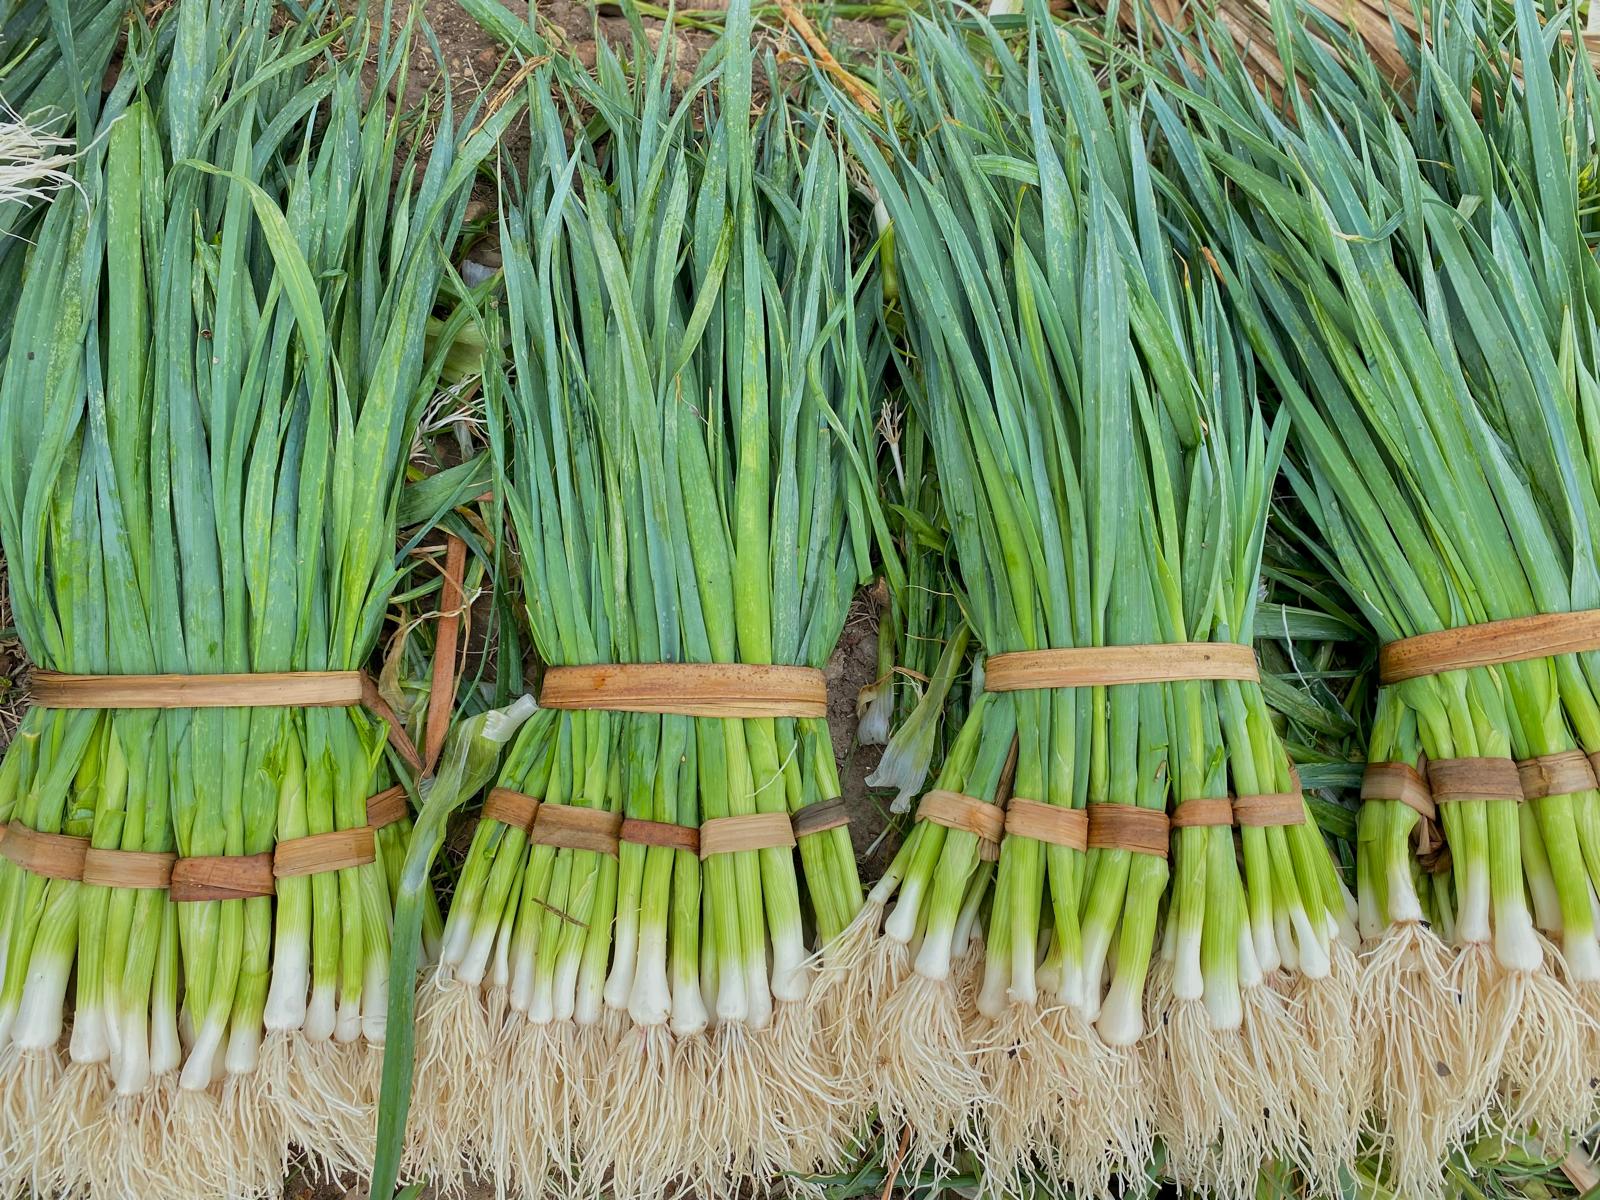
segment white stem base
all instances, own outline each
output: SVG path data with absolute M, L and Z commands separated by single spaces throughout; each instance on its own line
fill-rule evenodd
M 348 1044 L 360 1039 L 362 1028 L 362 1016 L 359 998 L 353 1000 L 341 997 L 337 1006 L 333 1039 L 340 1044 Z
M 13 1041 L 24 1051 L 54 1048 L 60 1039 L 63 1027 L 65 995 L 72 965 L 70 959 L 55 959 L 36 954 L 31 964 L 15 1022 L 10 1030 Z
M 1581 936 L 1569 933 L 1563 940 L 1563 951 L 1571 978 L 1578 983 L 1600 983 L 1600 942 L 1592 930 Z
M 1526 906 L 1520 903 L 1507 906 L 1509 911 L 1499 914 L 1494 939 L 1496 957 L 1501 964 L 1511 970 L 1532 971 L 1539 968 L 1543 960 L 1543 951 Z
M 259 1064 L 262 1039 L 262 1029 L 252 1024 L 236 1024 L 229 1037 L 225 1058 L 225 1068 L 230 1075 L 244 1075 L 254 1072 Z
M 303 1024 L 307 1038 L 313 1041 L 326 1041 L 333 1037 L 337 1021 L 337 1007 L 335 994 L 333 986 L 319 987 L 312 993 Z
M 798 1001 L 804 999 L 809 989 L 810 977 L 807 968 L 809 957 L 799 926 L 774 936 L 773 955 L 770 989 L 772 997 L 778 1001 Z
M 109 1062 L 112 1048 L 108 1022 L 103 1008 L 96 1006 L 92 1008 L 79 1008 L 74 1015 L 70 1044 L 70 1057 L 72 1062 L 83 1064 Z
M 271 981 L 264 1013 L 264 1023 L 267 1031 L 286 1032 L 300 1029 L 307 1020 L 307 998 L 309 991 L 309 946 L 303 939 L 296 939 L 286 945 L 282 938 L 276 950 Z
M 1131 1046 L 1139 1040 L 1144 1030 L 1142 996 L 1119 978 L 1114 981 L 1095 1022 L 1095 1026 L 1105 1044 L 1113 1046 Z
M 360 1018 L 360 1030 L 362 1038 L 374 1045 L 382 1045 L 386 1039 L 388 988 L 388 956 L 375 954 L 369 960 L 364 981 Z
M 207 1089 L 218 1073 L 219 1056 L 226 1031 L 225 1023 L 219 1019 L 207 1022 L 201 1029 L 183 1065 L 179 1080 L 180 1087 L 186 1090 L 197 1091 Z

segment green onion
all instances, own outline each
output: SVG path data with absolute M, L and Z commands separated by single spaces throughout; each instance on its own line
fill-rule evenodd
M 1229 280 L 1239 314 L 1294 423 L 1295 487 L 1325 558 L 1382 641 L 1509 616 L 1590 608 L 1600 601 L 1592 544 L 1596 500 L 1588 432 L 1595 394 L 1595 216 L 1580 201 L 1600 87 L 1583 54 L 1539 27 L 1531 4 L 1521 0 L 1512 30 L 1463 5 L 1439 15 L 1415 95 L 1392 93 L 1356 43 L 1321 50 L 1286 9 L 1277 20 L 1279 52 L 1307 86 L 1293 95 L 1292 124 L 1265 105 L 1238 61 L 1212 39 L 1204 78 L 1190 73 L 1177 106 L 1158 109 L 1191 209 Z M 1558 1139 L 1587 1125 L 1597 1061 L 1591 1027 L 1600 973 L 1592 829 L 1600 796 L 1591 791 L 1518 803 L 1467 799 L 1439 805 L 1450 852 L 1449 876 L 1418 871 L 1408 845 L 1418 815 L 1396 801 L 1368 805 L 1361 815 L 1361 923 L 1368 942 L 1359 1035 L 1369 1051 L 1374 1127 L 1394 1187 L 1408 1196 L 1441 1194 L 1440 1162 L 1486 1118 Z M 1455 671 L 1405 682 L 1381 696 L 1369 754 L 1373 762 L 1472 757 L 1522 758 L 1596 746 L 1592 653 Z
M 371 54 L 379 88 L 402 88 L 416 18 L 380 31 L 320 9 L 275 29 L 272 5 L 245 0 L 175 5 L 155 31 L 136 26 L 71 188 L 49 205 L 30 250 L 0 394 L 0 518 L 21 640 L 38 666 L 93 675 L 359 669 L 371 655 L 395 583 L 394 514 L 415 419 L 433 392 L 443 355 L 424 356 L 424 332 L 476 167 L 508 118 L 496 115 L 469 141 L 446 101 L 430 156 L 408 149 L 402 118 L 364 100 L 362 72 Z M 88 1186 L 123 1194 L 221 1194 L 276 1189 L 293 1142 L 326 1172 L 365 1166 L 383 1040 L 396 829 L 379 836 L 379 863 L 279 881 L 276 897 L 174 904 L 163 893 L 48 880 L 0 863 L 0 1039 L 9 1047 L 0 1087 L 23 1182 L 42 1191 Z M 258 854 L 293 836 L 366 825 L 366 798 L 385 785 L 383 728 L 358 709 L 34 710 L 7 757 L 0 805 L 13 824 L 90 838 L 96 847 L 198 856 Z
M 892 219 L 906 321 L 949 520 L 963 604 L 987 653 L 1055 647 L 1251 639 L 1263 533 L 1284 428 L 1269 428 L 1255 406 L 1253 376 L 1204 267 L 1174 263 L 1139 130 L 1119 101 L 1106 102 L 1079 45 L 1031 13 L 1018 48 L 976 21 L 977 43 L 953 23 L 919 23 L 913 42 L 916 76 L 887 75 L 879 90 L 911 131 L 853 129 L 852 142 Z M 1330 1179 L 1353 1135 L 1353 1095 L 1339 1064 L 1352 1052 L 1348 1010 L 1355 975 L 1346 897 L 1314 823 L 1241 831 L 1243 869 L 1228 827 L 1189 829 L 1174 835 L 1173 886 L 1157 938 L 1169 867 L 1160 857 L 1118 849 L 1081 851 L 1008 836 L 991 881 L 973 834 L 922 821 L 869 901 L 891 909 L 859 1020 L 878 1022 L 876 1096 L 886 1122 L 909 1127 L 914 1156 L 940 1160 L 961 1133 L 995 1179 L 1012 1188 L 1036 1166 L 1084 1192 L 1104 1191 L 1112 1173 L 1140 1174 L 1158 1132 L 1182 1182 L 1231 1192 L 1247 1185 L 1264 1155 L 1291 1157 Z M 988 696 L 972 711 L 938 783 L 996 803 L 1014 795 L 1075 809 L 1107 802 L 1158 808 L 1201 797 L 1292 791 L 1289 767 L 1258 686 L 1192 683 L 1027 691 Z M 980 950 L 965 930 L 986 904 Z
M 727 35 L 675 101 L 670 34 L 653 51 L 637 36 L 632 72 L 604 45 L 592 74 L 561 58 L 532 75 L 534 147 L 526 180 L 504 180 L 505 331 L 515 372 L 486 389 L 497 477 L 523 561 L 522 592 L 540 659 L 551 665 L 621 662 L 740 662 L 822 666 L 839 638 L 853 590 L 869 576 L 871 481 L 840 438 L 861 426 L 881 358 L 864 352 L 840 155 L 825 138 L 809 140 L 775 80 L 766 114 L 751 127 L 750 7 L 733 6 Z M 832 964 L 862 902 L 847 829 L 803 838 L 799 861 L 785 848 L 711 855 L 623 842 L 617 855 L 527 842 L 523 831 L 488 819 L 479 824 L 448 919 L 439 969 L 424 985 L 413 1162 L 439 1179 L 482 1170 L 520 1190 L 589 1186 L 645 1196 L 683 1179 L 714 1192 L 785 1171 L 816 1171 L 841 1155 L 854 1113 L 828 1036 L 834 988 L 816 978 L 813 953 Z M 830 735 L 822 719 L 725 719 L 588 711 L 542 712 L 520 735 L 497 783 L 541 800 L 691 827 L 718 816 L 792 811 L 841 793 Z M 594 122 L 568 149 L 564 131 L 581 110 Z

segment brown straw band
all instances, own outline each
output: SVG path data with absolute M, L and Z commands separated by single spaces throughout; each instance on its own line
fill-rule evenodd
M 972 833 L 985 842 L 998 843 L 1005 829 L 1005 809 L 970 795 L 935 788 L 926 793 L 920 801 L 916 814 L 917 820 L 927 820 L 950 829 Z
M 1006 653 L 988 657 L 985 668 L 985 689 L 992 692 L 1039 689 L 1204 680 L 1260 681 L 1259 671 L 1252 647 L 1227 642 L 1199 642 L 1057 649 Z
M 1437 818 L 1437 809 L 1424 776 L 1409 764 L 1402 762 L 1373 762 L 1366 765 L 1361 786 L 1360 797 L 1361 801 L 1396 801 L 1407 805 L 1428 820 Z
M 1104 803 L 1088 805 L 1088 844 L 1091 849 L 1125 850 L 1153 855 L 1164 859 L 1168 856 L 1169 840 L 1169 818 L 1162 810 L 1131 805 Z
M 363 673 L 363 693 L 361 702 L 367 711 L 384 722 L 387 730 L 386 738 L 391 747 L 397 752 L 412 771 L 420 775 L 425 773 L 421 754 L 412 742 L 402 721 L 382 696 L 376 682 Z
M 1174 828 L 1196 828 L 1232 826 L 1234 822 L 1233 802 L 1228 797 L 1203 797 L 1184 801 L 1177 805 L 1170 817 L 1170 825 Z
M 1025 837 L 1049 844 L 1082 851 L 1088 848 L 1088 818 L 1084 810 L 1041 802 L 1013 795 L 1008 802 L 1005 812 L 1004 831 L 1007 837 L 1016 836 Z
M 436 627 L 429 700 L 426 712 L 422 752 L 424 773 L 431 773 L 443 749 L 455 695 L 457 658 L 463 614 L 466 606 L 464 585 L 467 555 L 466 543 L 454 534 L 446 534 L 446 558 L 442 573 L 443 582 L 439 617 Z
M 95 848 L 91 846 L 84 853 L 81 878 L 85 884 L 101 886 L 147 890 L 159 890 L 168 888 L 177 854 L 169 852 L 148 852 Z
M 13 823 L 8 826 L 7 835 L 0 843 L 0 855 L 29 873 L 46 878 L 75 881 L 82 878 L 85 855 L 90 845 L 89 838 L 35 831 L 22 824 Z
M 1545 614 L 1486 622 L 1400 639 L 1382 646 L 1379 652 L 1379 682 L 1386 685 L 1453 670 L 1494 665 L 1600 649 L 1600 610 L 1583 610 L 1578 612 Z
M 1367 764 L 1363 776 L 1360 795 L 1362 802 L 1391 801 L 1405 804 L 1420 815 L 1415 829 L 1419 856 L 1431 856 L 1443 843 L 1442 832 L 1439 826 L 1437 809 L 1426 781 L 1418 770 L 1403 762 L 1377 762 Z
M 387 725 L 389 742 L 409 765 L 420 770 L 423 761 L 393 711 L 382 698 L 375 684 L 361 671 L 245 673 L 206 675 L 161 674 L 147 675 L 85 675 L 33 669 L 30 679 L 30 698 L 37 707 L 57 709 L 162 709 L 285 707 L 365 707 Z
M 618 836 L 620 842 L 651 847 L 660 847 L 687 851 L 698 854 L 700 849 L 700 832 L 698 828 L 678 825 L 673 823 L 633 818 L 627 818 L 622 822 Z
M 1240 827 L 1259 828 L 1285 827 L 1304 824 L 1306 820 L 1304 796 L 1300 791 L 1281 793 L 1268 793 L 1237 796 L 1232 801 L 1234 824 Z
M 788 813 L 774 812 L 714 818 L 701 823 L 699 856 L 703 861 L 714 854 L 775 848 L 793 848 L 797 843 Z
M 616 857 L 618 850 L 618 837 L 623 819 L 621 814 L 602 810 L 561 804 L 547 803 L 540 806 L 529 840 L 533 844 L 561 848 L 594 851 Z
M 1508 758 L 1476 757 L 1432 760 L 1427 763 L 1427 776 L 1432 797 L 1436 803 L 1499 800 L 1520 801 L 1524 798 L 1521 781 L 1515 762 Z
M 638 712 L 724 718 L 827 717 L 827 694 L 824 674 L 815 668 L 775 665 L 704 663 L 651 663 L 643 664 L 602 664 L 551 668 L 546 672 L 539 699 L 541 708 Z
M 402 786 L 396 785 L 369 797 L 366 806 L 368 825 L 375 830 L 395 824 L 409 816 L 409 809 L 405 790 Z
M 336 830 L 279 842 L 273 854 L 273 874 L 276 879 L 328 872 L 370 864 L 376 860 L 373 830 L 369 825 L 355 828 Z
M 177 859 L 171 870 L 170 897 L 174 902 L 185 903 L 273 896 L 275 889 L 272 851 L 246 856 L 203 856 Z
M 791 823 L 795 836 L 799 838 L 846 826 L 851 822 L 847 804 L 842 796 L 805 805 L 791 815 Z
M 491 789 L 485 801 L 481 815 L 481 819 L 494 821 L 521 830 L 526 834 L 532 833 L 542 803 L 540 799 L 509 788 L 496 787 Z
M 167 674 L 143 675 L 87 675 L 34 670 L 31 682 L 31 700 L 39 707 L 58 709 L 163 709 L 241 707 L 349 707 L 363 704 L 363 673 L 356 671 L 197 675 Z
M 1593 790 L 1598 787 L 1596 772 L 1589 756 L 1579 749 L 1554 754 L 1539 756 L 1516 762 L 1525 800 L 1576 794 Z

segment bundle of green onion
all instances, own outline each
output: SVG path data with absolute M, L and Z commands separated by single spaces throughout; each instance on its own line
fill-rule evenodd
M 458 128 L 447 99 L 429 157 L 420 159 L 401 116 L 364 100 L 362 74 L 371 56 L 379 89 L 403 87 L 416 17 L 389 26 L 320 6 L 279 27 L 266 0 L 193 0 L 174 6 L 156 31 L 137 26 L 71 188 L 49 205 L 30 249 L 0 395 L 0 517 L 19 635 L 37 667 L 90 675 L 206 674 L 357 670 L 371 656 L 395 581 L 394 516 L 415 417 L 432 393 L 444 351 L 424 356 L 424 332 L 477 166 L 508 118 L 469 113 Z M 175 902 L 151 872 L 177 859 L 257 857 L 296 837 L 368 826 L 368 799 L 387 785 L 383 726 L 356 708 L 225 707 L 141 709 L 34 708 L 0 767 L 0 853 L 0 1109 L 8 1186 L 114 1195 L 243 1195 L 278 1191 L 292 1142 L 330 1171 L 368 1162 L 389 957 L 390 880 L 407 822 L 380 829 L 365 863 L 286 877 L 233 898 Z M 138 886 L 39 866 L 30 846 L 85 847 L 124 871 L 137 862 Z M 225 889 L 243 878 L 226 861 L 212 866 Z
M 1291 1157 L 1328 1179 L 1352 1134 L 1349 1007 L 1355 960 L 1341 944 L 1348 904 L 1330 857 L 1308 816 L 1256 683 L 1190 681 L 996 691 L 992 659 L 989 682 L 940 772 L 937 789 L 993 803 L 1072 809 L 1156 809 L 1226 796 L 1289 795 L 1295 823 L 1241 829 L 1242 867 L 1230 819 L 1174 834 L 1171 891 L 1157 942 L 1169 871 L 1163 819 L 1156 845 L 1139 852 L 1127 841 L 1006 834 L 991 867 L 972 828 L 923 819 L 868 902 L 876 915 L 893 899 L 874 969 L 863 972 L 858 1021 L 873 1026 L 874 1095 L 890 1125 L 908 1125 L 917 1155 L 938 1158 L 963 1130 L 1000 1188 L 1037 1163 L 1087 1193 L 1103 1191 L 1112 1172 L 1141 1174 L 1158 1131 L 1182 1180 L 1234 1193 L 1252 1179 L 1263 1156 Z M 959 26 L 919 22 L 912 41 L 917 75 L 888 74 L 878 89 L 912 132 L 851 121 L 852 141 L 892 219 L 906 321 L 951 528 L 963 604 L 987 653 L 1251 639 L 1266 510 L 1284 430 L 1268 430 L 1254 403 L 1254 383 L 1203 264 L 1174 261 L 1139 130 L 1119 101 L 1107 102 L 1077 42 L 1050 27 L 1040 7 L 1014 44 L 981 25 L 978 50 Z
M 1468 4 L 1438 10 L 1415 93 L 1393 94 L 1356 43 L 1331 52 L 1309 42 L 1295 13 L 1279 15 L 1279 51 L 1303 81 L 1288 115 L 1276 115 L 1217 38 L 1161 120 L 1195 221 L 1232 285 L 1238 311 L 1293 420 L 1296 488 L 1334 571 L 1383 642 L 1530 614 L 1575 612 L 1600 606 L 1595 550 L 1596 305 L 1600 284 L 1592 178 L 1600 87 L 1591 64 L 1519 0 L 1513 33 Z M 1369 760 L 1425 768 L 1449 855 L 1413 843 L 1438 837 L 1417 809 L 1387 789 L 1361 812 L 1361 929 L 1368 943 L 1360 1013 L 1374 1091 L 1373 1129 L 1397 1190 L 1406 1195 L 1439 1194 L 1442 1159 L 1481 1122 L 1533 1130 L 1553 1144 L 1587 1124 L 1593 1111 L 1600 956 L 1595 930 L 1600 802 L 1592 772 L 1549 793 L 1518 788 L 1514 761 L 1582 765 L 1600 733 L 1592 650 L 1504 661 L 1492 648 L 1479 662 L 1399 681 L 1381 694 Z M 1444 786 L 1440 760 L 1465 760 L 1484 782 Z M 1510 792 L 1488 781 L 1488 768 L 1511 781 Z
M 839 637 L 853 590 L 868 577 L 869 500 L 838 432 L 856 428 L 880 366 L 861 346 L 842 169 L 836 149 L 800 126 L 775 79 L 765 114 L 751 126 L 751 9 L 735 3 L 725 35 L 675 102 L 670 33 L 654 52 L 640 35 L 631 71 L 604 45 L 592 74 L 564 59 L 533 74 L 535 146 L 526 180 L 508 181 L 502 231 L 507 329 L 515 374 L 488 389 L 499 484 L 521 550 L 523 594 L 540 658 L 556 667 L 617 663 L 823 665 Z M 477 1168 L 524 1192 L 564 1186 L 646 1196 L 683 1181 L 713 1191 L 825 1164 L 840 1152 L 852 1113 L 829 1045 L 829 991 L 809 962 L 818 946 L 830 962 L 862 902 L 848 830 L 839 825 L 799 838 L 800 872 L 787 845 L 699 856 L 682 833 L 727 816 L 790 813 L 840 794 L 832 743 L 822 718 L 730 718 L 607 709 L 541 710 L 513 746 L 478 826 L 449 915 L 440 963 L 421 1000 L 413 1162 L 435 1178 Z M 595 114 L 587 135 L 568 149 L 564 132 L 579 111 Z M 578 818 L 595 836 L 572 837 L 572 809 L 612 815 Z M 622 820 L 654 823 L 641 841 Z

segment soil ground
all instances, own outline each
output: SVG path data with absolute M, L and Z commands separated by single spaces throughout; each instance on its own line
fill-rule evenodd
M 3 550 L 0 550 L 0 753 L 7 746 L 20 720 L 26 701 L 24 662 L 20 645 L 12 634 L 12 620 L 6 563 Z

